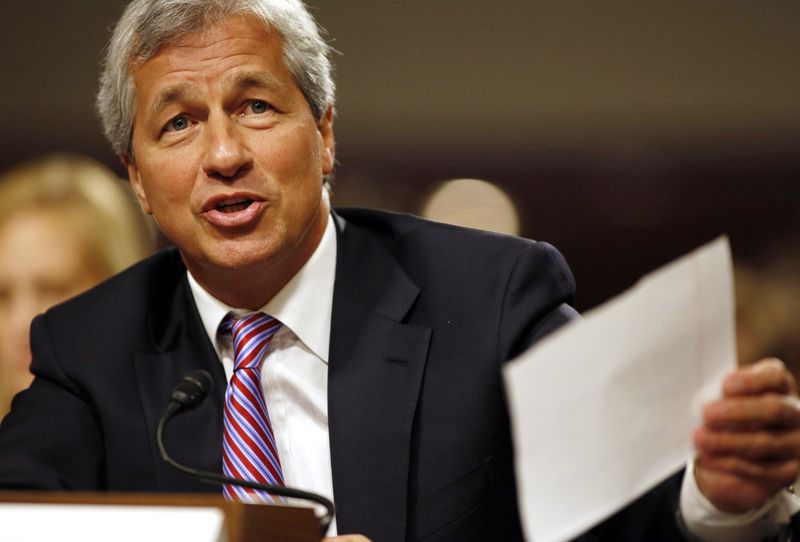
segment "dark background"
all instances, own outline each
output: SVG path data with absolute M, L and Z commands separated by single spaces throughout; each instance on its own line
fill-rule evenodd
M 577 307 L 584 310 L 621 291 L 640 275 L 724 232 L 730 236 L 736 260 L 757 266 L 777 250 L 800 253 L 800 4 L 795 1 L 675 0 L 668 2 L 547 0 L 477 0 L 417 1 L 317 0 L 309 4 L 337 47 L 338 113 L 336 124 L 338 167 L 335 205 L 367 205 L 417 213 L 436 182 L 455 177 L 476 177 L 495 182 L 510 193 L 521 211 L 523 235 L 556 244 L 569 259 L 579 283 Z M 126 2 L 115 0 L 34 0 L 6 2 L 0 21 L 0 170 L 50 150 L 87 152 L 124 174 L 103 138 L 92 107 L 98 68 L 109 30 Z

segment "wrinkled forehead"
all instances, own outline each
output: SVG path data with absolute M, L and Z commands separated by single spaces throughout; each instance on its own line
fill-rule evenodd
M 185 46 L 191 43 L 201 43 L 208 42 L 214 39 L 222 27 L 231 22 L 240 22 L 261 30 L 266 34 L 274 34 L 282 43 L 282 36 L 269 22 L 251 13 L 234 13 L 209 11 L 192 19 L 183 20 L 178 27 L 154 27 L 143 24 L 135 32 L 135 37 L 129 58 L 129 69 L 133 69 L 137 65 L 147 61 L 165 48 L 175 46 Z
M 130 68 L 137 92 L 141 90 L 141 85 L 147 78 L 150 87 L 164 87 L 169 80 L 229 86 L 281 86 L 275 81 L 286 78 L 295 81 L 286 65 L 281 41 L 277 33 L 269 31 L 249 18 L 228 18 L 189 34 L 185 33 L 161 46 L 146 60 L 141 61 Z

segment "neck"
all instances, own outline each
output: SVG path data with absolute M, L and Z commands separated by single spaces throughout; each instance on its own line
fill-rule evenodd
M 231 307 L 252 310 L 258 310 L 265 305 L 286 285 L 302 266 L 292 269 L 275 266 L 271 269 L 266 266 L 261 266 L 257 269 L 213 270 L 202 273 L 197 273 L 190 269 L 190 271 L 200 285 L 213 296 Z
M 271 300 L 300 270 L 315 252 L 323 236 L 329 219 L 327 208 L 323 217 L 308 233 L 304 242 L 288 255 L 280 254 L 265 261 L 248 266 L 236 268 L 220 268 L 212 266 L 192 265 L 184 259 L 190 273 L 207 292 L 217 299 L 234 308 L 253 310 L 259 310 Z

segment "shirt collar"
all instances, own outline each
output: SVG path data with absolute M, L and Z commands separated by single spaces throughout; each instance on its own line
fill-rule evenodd
M 282 322 L 285 327 L 292 331 L 305 346 L 326 363 L 328 362 L 333 294 L 335 276 L 337 243 L 332 217 L 328 216 L 326 228 L 321 241 L 307 262 L 268 303 L 259 309 Z M 241 315 L 252 311 L 231 307 L 209 294 L 194 278 L 187 269 L 188 279 L 191 291 L 205 330 L 218 355 L 221 351 L 216 337 L 219 326 L 225 316 L 230 313 Z

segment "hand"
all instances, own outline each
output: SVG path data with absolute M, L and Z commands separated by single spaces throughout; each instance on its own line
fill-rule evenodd
M 353 534 L 349 535 L 342 535 L 334 537 L 328 537 L 323 539 L 322 542 L 371 542 L 371 540 L 362 535 L 356 535 Z
M 731 513 L 742 513 L 759 507 L 780 490 L 793 484 L 800 474 L 800 402 L 797 398 L 797 383 L 782 362 L 776 359 L 765 359 L 754 365 L 739 369 L 728 375 L 724 381 L 722 399 L 705 404 L 703 412 L 703 426 L 695 430 L 694 441 L 698 454 L 695 464 L 695 476 L 700 491 L 720 510 Z

